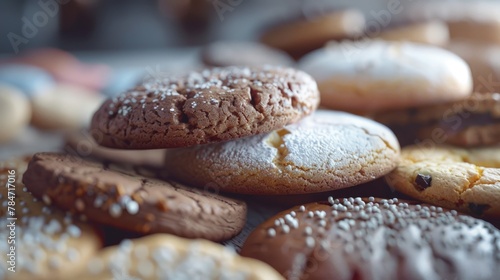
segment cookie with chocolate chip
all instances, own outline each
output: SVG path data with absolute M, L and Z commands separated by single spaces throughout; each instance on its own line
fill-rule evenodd
M 91 127 L 91 134 L 100 145 L 114 148 L 135 149 L 146 149 L 184 147 L 229 140 L 271 131 L 297 121 L 313 112 L 317 108 L 319 101 L 319 93 L 315 81 L 306 73 L 290 68 L 266 66 L 258 68 L 237 67 L 215 68 L 177 77 L 173 76 L 148 80 L 120 96 L 106 101 L 94 115 Z
M 368 119 L 347 113 L 321 110 L 297 123 L 279 129 L 267 134 L 263 134 L 232 141 L 179 149 L 171 149 L 166 153 L 165 168 L 175 178 L 190 185 L 203 188 L 209 185 L 217 186 L 220 190 L 235 193 L 267 195 L 302 194 L 330 191 L 350 187 L 376 179 L 388 173 L 396 166 L 399 155 L 399 145 L 394 135 L 387 127 Z
M 330 197 L 328 201 L 298 206 L 278 214 L 257 227 L 244 244 L 241 252 L 241 256 L 254 258 L 268 263 L 288 279 L 359 279 L 497 279 L 500 271 L 500 231 L 487 222 L 434 206 L 395 199 L 357 198 L 334 199 Z
M 157 234 L 137 239 L 122 241 L 119 245 L 106 248 L 88 262 L 86 270 L 80 275 L 74 278 L 83 280 L 92 279 L 98 280 L 117 279 L 177 279 L 181 280 L 190 279 L 231 279 L 264 280 L 280 280 L 284 278 L 268 265 L 257 260 L 239 257 L 234 250 L 206 240 L 189 240 L 166 234 Z
M 437 144 L 450 144 L 465 147 L 469 147 L 489 145 L 495 145 L 500 143 L 500 93 L 474 93 L 470 97 L 463 100 L 447 103 L 415 107 L 408 110 L 398 110 L 382 112 L 378 113 L 373 116 L 374 119 L 388 126 L 394 131 L 400 142 L 403 146 L 414 144 L 426 146 Z
M 46 205 L 29 193 L 21 181 L 29 159 L 28 157 L 0 163 L 0 202 L 2 206 L 0 210 L 0 237 L 3 242 L 0 243 L 0 279 L 30 280 L 35 279 L 69 279 L 77 272 L 84 269 L 85 264 L 101 247 L 101 239 L 97 231 L 92 227 L 77 220 L 67 213 Z
M 406 147 L 402 150 L 400 163 L 397 168 L 386 176 L 386 181 L 391 187 L 400 192 L 419 200 L 482 217 L 500 218 L 500 146 L 465 149 L 449 146 L 437 145 L 431 146 L 415 145 Z
M 40 153 L 34 155 L 24 176 L 23 181 L 28 189 L 37 197 L 49 204 L 53 204 L 60 208 L 83 216 L 92 221 L 144 234 L 157 233 L 170 233 L 189 238 L 203 238 L 216 241 L 228 239 L 237 234 L 242 228 L 245 222 L 246 210 L 245 203 L 220 196 L 212 193 L 195 190 L 171 181 L 162 181 L 141 175 L 141 169 L 123 168 L 113 165 L 90 161 L 70 155 L 50 153 Z

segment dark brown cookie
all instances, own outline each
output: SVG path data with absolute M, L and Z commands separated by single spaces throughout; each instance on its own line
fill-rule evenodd
M 289 279 L 497 279 L 500 272 L 500 231 L 490 224 L 480 220 L 438 207 L 393 199 L 356 198 L 334 199 L 330 197 L 329 202 L 315 203 L 299 206 L 280 213 L 259 226 L 248 238 L 241 251 L 242 256 L 255 258 L 268 263 Z
M 465 147 L 469 147 L 500 144 L 500 93 L 474 93 L 468 98 L 464 100 L 448 103 L 417 107 L 405 110 L 398 110 L 378 113 L 372 117 L 391 128 L 394 132 L 403 146 L 415 144 L 424 146 L 444 144 L 450 144 Z
M 23 179 L 26 186 L 34 195 L 49 204 L 53 204 L 63 209 L 85 216 L 88 220 L 141 233 L 172 233 L 183 237 L 194 238 L 203 238 L 215 241 L 229 239 L 240 231 L 245 223 L 246 211 L 245 203 L 220 196 L 191 189 L 177 183 L 161 181 L 139 175 L 133 170 L 126 170 L 116 167 L 86 160 L 70 155 L 50 153 L 39 153 L 34 156 L 30 163 Z
M 271 131 L 297 121 L 313 112 L 319 104 L 319 95 L 316 83 L 308 74 L 294 69 L 266 66 L 261 68 L 232 67 L 224 68 L 216 68 L 191 73 L 181 77 L 169 77 L 147 81 L 119 97 L 106 101 L 93 117 L 91 134 L 99 144 L 113 148 L 145 149 L 183 147 L 228 140 Z
M 224 41 L 220 41 L 209 44 L 201 50 L 201 58 L 204 64 L 213 67 L 244 66 L 257 67 L 265 65 L 269 65 L 288 66 L 293 65 L 294 61 L 289 55 L 284 52 L 264 45 L 256 42 Z

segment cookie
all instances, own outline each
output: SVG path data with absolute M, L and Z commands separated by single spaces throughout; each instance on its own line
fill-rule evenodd
M 329 191 L 352 186 L 373 180 L 391 171 L 396 165 L 399 154 L 399 145 L 393 133 L 386 127 L 367 119 L 346 113 L 330 111 L 320 111 L 300 122 L 269 133 L 222 143 L 170 150 L 166 154 L 165 166 L 172 176 L 190 185 L 203 188 L 212 184 L 222 191 L 250 194 L 299 194 Z
M 484 42 L 497 44 L 500 43 L 500 21 L 497 20 L 500 16 L 500 3 L 494 1 L 428 1 L 423 3 L 421 2 L 408 5 L 402 12 L 399 17 L 406 20 L 417 21 L 433 19 L 447 22 L 450 33 L 450 38 L 478 42 Z
M 315 110 L 319 101 L 319 95 L 315 81 L 305 73 L 289 68 L 267 66 L 260 68 L 234 67 L 209 69 L 198 72 L 192 72 L 184 76 L 149 80 L 122 95 L 105 102 L 95 114 L 92 121 L 92 135 L 101 146 L 129 149 L 147 149 L 183 147 L 223 141 L 268 132 L 297 121 Z
M 121 150 L 108 148 L 98 145 L 86 129 L 82 129 L 77 131 L 72 131 L 65 134 L 65 151 L 79 156 L 85 158 L 89 157 L 120 164 L 143 166 L 161 168 L 163 165 L 165 150 Z
M 374 119 L 389 126 L 395 133 L 402 145 L 408 145 L 421 143 L 442 144 L 446 143 L 459 146 L 468 147 L 491 145 L 495 145 L 500 143 L 500 93 L 475 93 L 465 100 L 442 104 L 417 107 L 409 110 L 395 110 L 377 113 L 373 115 Z
M 175 280 L 202 279 L 232 279 L 265 280 L 284 279 L 281 275 L 266 264 L 249 258 L 242 258 L 230 249 L 221 245 L 204 240 L 189 240 L 166 234 L 157 234 L 138 239 L 122 241 L 119 245 L 106 248 L 87 263 L 87 269 L 80 275 L 72 279 L 93 279 L 100 280 L 123 279 L 170 279 Z
M 22 175 L 26 167 L 29 158 L 0 163 L 0 199 L 2 206 L 0 210 L 0 224 L 2 228 L 0 238 L 4 241 L 0 243 L 0 279 L 14 279 L 18 280 L 27 279 L 69 279 L 77 272 L 85 268 L 85 264 L 101 248 L 101 239 L 97 232 L 90 226 L 77 221 L 69 215 L 46 205 L 32 196 L 21 183 Z
M 390 41 L 406 41 L 418 43 L 442 46 L 447 44 L 449 41 L 449 32 L 447 24 L 443 22 L 439 21 L 426 21 L 428 22 L 412 23 L 406 24 L 387 29 L 381 32 L 377 38 Z
M 426 202 L 480 216 L 500 218 L 500 161 L 499 157 L 500 147 L 493 147 L 469 149 L 462 149 L 457 147 L 437 145 L 428 147 L 415 145 L 404 148 L 401 157 L 401 161 L 396 169 L 386 176 L 387 183 L 396 190 L 407 195 Z
M 326 43 L 331 40 L 340 40 L 360 36 L 365 26 L 365 19 L 363 13 L 355 9 L 347 9 L 328 12 L 316 17 L 307 18 L 303 16 L 295 20 L 291 20 L 274 26 L 265 31 L 260 38 L 261 42 L 274 48 L 280 49 L 285 51 L 295 58 L 299 58 L 309 52 L 322 47 Z
M 104 87 L 107 81 L 110 71 L 109 66 L 102 64 L 86 64 L 81 62 L 74 56 L 70 53 L 58 49 L 46 48 L 42 49 L 31 50 L 25 53 L 21 56 L 14 57 L 6 61 L 7 63 L 20 64 L 37 67 L 43 69 L 49 73 L 59 82 L 85 88 L 91 90 L 98 90 Z
M 93 114 L 99 107 L 104 100 L 98 93 L 79 87 L 74 86 L 67 84 L 59 84 L 41 94 L 34 96 L 31 101 L 33 109 L 32 124 L 39 128 L 51 130 L 65 130 L 78 129 L 84 127 L 88 127 Z
M 379 111 L 392 108 L 401 108 L 463 99 L 472 93 L 472 79 L 469 67 L 462 59 L 450 52 L 437 47 L 405 42 L 390 42 L 375 40 L 374 41 L 333 43 L 304 57 L 299 63 L 299 68 L 310 74 L 317 81 L 321 96 L 321 105 L 331 108 L 348 111 Z
M 27 97 L 20 91 L 16 88 L 0 83 L 0 144 L 11 141 L 20 135 L 29 124 L 32 111 L 30 103 Z
M 294 64 L 293 60 L 289 55 L 284 52 L 264 45 L 256 42 L 228 41 L 219 41 L 210 44 L 204 47 L 201 52 L 201 59 L 204 64 L 211 67 L 245 66 L 253 67 L 257 67 L 265 65 L 290 66 Z
M 474 42 L 475 41 L 458 41 L 456 40 L 449 43 L 446 48 L 459 56 L 467 62 L 471 69 L 474 85 L 474 91 L 479 92 L 500 92 L 500 87 L 499 83 L 500 79 L 500 46 L 494 44 Z
M 83 216 L 90 221 L 112 226 L 144 234 L 159 233 L 169 233 L 190 238 L 203 238 L 216 241 L 226 240 L 237 234 L 245 224 L 246 205 L 242 202 L 216 195 L 212 193 L 194 190 L 174 182 L 159 181 L 139 174 L 140 169 L 130 170 L 111 165 L 86 160 L 70 155 L 47 153 L 40 153 L 34 155 L 24 176 L 23 181 L 28 189 L 37 197 L 48 203 Z
M 19 64 L 4 64 L 0 66 L 0 83 L 3 83 L 19 89 L 26 95 L 30 97 L 40 94 L 53 87 L 55 82 L 49 73 L 39 68 L 31 66 Z
M 330 197 L 328 201 L 298 206 L 278 214 L 257 227 L 244 244 L 241 252 L 241 256 L 254 258 L 269 264 L 288 279 L 331 279 L 333 274 L 335 279 L 497 279 L 500 269 L 500 231 L 487 222 L 434 206 L 395 199 L 357 198 L 345 198 L 335 199 Z

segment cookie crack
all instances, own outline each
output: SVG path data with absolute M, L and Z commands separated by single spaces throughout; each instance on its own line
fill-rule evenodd
M 365 128 L 354 125 L 351 124 L 350 126 L 357 128 L 363 131 L 366 135 L 378 138 L 379 139 L 383 142 L 386 147 L 392 150 L 396 153 L 399 153 L 399 149 L 396 148 L 392 146 L 389 142 L 379 135 L 371 133 Z
M 484 170 L 483 168 L 476 166 L 475 167 L 475 168 L 478 173 L 478 175 L 473 178 L 471 179 L 473 180 L 468 180 L 468 184 L 458 191 L 460 198 L 462 197 L 463 193 L 467 192 L 466 191 L 475 187 L 477 182 L 482 178 Z
M 288 165 L 285 161 L 285 157 L 289 154 L 289 151 L 285 144 L 284 139 L 285 135 L 292 133 L 286 129 L 284 128 L 279 130 L 271 132 L 268 136 L 265 142 L 271 147 L 275 149 L 276 149 L 277 153 L 273 160 L 274 165 L 280 169 L 281 170 Z

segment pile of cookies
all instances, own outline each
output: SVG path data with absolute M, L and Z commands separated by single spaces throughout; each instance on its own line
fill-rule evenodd
M 500 218 L 500 180 L 499 139 L 500 93 L 475 91 L 477 80 L 467 61 L 442 47 L 459 32 L 460 20 L 439 14 L 422 21 L 387 29 L 374 39 L 359 39 L 367 24 L 361 12 L 346 9 L 269 28 L 258 43 L 219 42 L 209 45 L 201 51 L 201 61 L 208 67 L 188 73 L 145 79 L 122 94 L 104 101 L 89 121 L 90 126 L 85 132 L 68 135 L 66 153 L 39 153 L 0 165 L 2 209 L 2 227 L 9 229 L 15 216 L 15 249 L 1 243 L 0 279 L 496 279 L 500 273 L 500 230 L 488 222 Z M 295 205 L 284 211 L 271 213 L 268 220 L 255 227 L 238 252 L 216 243 L 232 240 L 251 223 L 246 218 L 252 207 L 265 204 Z M 1 230 L 0 235 L 6 241 L 13 231 Z M 14 213 L 6 206 L 16 205 Z M 14 257 L 15 269 L 9 264 Z

